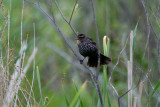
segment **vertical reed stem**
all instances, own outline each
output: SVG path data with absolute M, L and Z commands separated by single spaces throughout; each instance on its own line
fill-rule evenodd
M 130 36 L 130 59 L 127 63 L 128 75 L 128 89 L 129 91 L 132 87 L 132 71 L 133 73 L 132 69 L 133 70 L 132 66 L 133 60 L 133 31 L 131 31 Z M 128 107 L 132 107 L 132 89 L 129 93 L 128 91 Z

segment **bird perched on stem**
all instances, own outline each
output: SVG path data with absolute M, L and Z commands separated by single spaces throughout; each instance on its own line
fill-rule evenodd
M 98 57 L 99 59 L 98 54 L 98 50 L 96 44 L 92 39 L 88 37 L 84 34 L 79 34 L 76 39 L 77 40 L 77 44 L 79 49 L 79 51 L 82 56 L 84 56 L 84 58 L 83 60 L 80 60 L 81 65 L 82 64 L 84 59 L 86 58 L 87 56 L 88 58 L 88 60 L 87 65 L 91 67 L 97 67 L 98 65 Z M 103 54 L 100 53 L 100 65 L 106 65 L 110 63 L 111 62 L 111 58 L 108 57 L 103 55 Z

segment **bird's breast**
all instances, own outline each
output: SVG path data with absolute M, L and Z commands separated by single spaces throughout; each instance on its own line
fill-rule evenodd
M 80 40 L 77 40 L 77 44 L 80 44 Z

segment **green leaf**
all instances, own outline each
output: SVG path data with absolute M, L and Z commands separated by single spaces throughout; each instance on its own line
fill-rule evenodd
M 83 107 L 83 104 L 80 96 L 79 95 L 79 99 L 76 105 L 78 107 L 80 106 L 78 106 L 80 103 L 81 107 Z M 73 82 L 76 92 L 78 92 L 78 90 L 77 86 L 74 81 Z
M 82 93 L 86 86 L 87 81 L 85 81 L 82 85 L 78 91 L 70 104 L 70 107 L 74 107 L 81 93 Z
M 65 93 L 65 90 L 62 83 L 62 91 L 64 95 L 65 100 L 67 107 L 70 107 L 68 98 L 67 97 Z
M 160 80 L 156 85 L 149 97 L 149 105 L 150 107 L 150 103 L 151 99 L 160 86 Z
M 81 107 L 79 106 L 80 104 L 80 98 L 77 102 L 75 107 Z
M 156 85 L 150 96 L 150 100 L 151 99 L 157 90 L 160 86 L 160 80 Z
M 42 103 L 43 107 L 44 107 L 44 103 L 42 95 L 42 91 L 41 87 L 40 76 L 38 66 L 36 68 L 37 73 L 37 77 L 39 89 L 42 101 Z
M 159 103 L 159 102 L 158 100 L 155 107 L 158 107 Z
M 71 107 L 69 105 L 69 102 L 65 94 L 65 99 L 67 106 L 67 107 Z
M 99 98 L 98 100 L 97 107 L 101 107 L 100 100 Z

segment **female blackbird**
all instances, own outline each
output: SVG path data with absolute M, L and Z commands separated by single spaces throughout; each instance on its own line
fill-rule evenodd
M 93 67 L 97 67 L 98 65 L 98 50 L 96 44 L 92 39 L 88 37 L 84 34 L 79 34 L 76 39 L 77 40 L 77 44 L 79 49 L 80 54 L 85 57 L 84 58 L 84 59 L 79 61 L 82 63 L 85 58 L 87 57 L 89 58 L 87 64 L 88 66 Z M 100 53 L 100 65 L 105 65 L 106 63 L 106 65 L 110 63 L 111 62 L 111 58 L 108 57 L 103 55 L 103 54 Z

